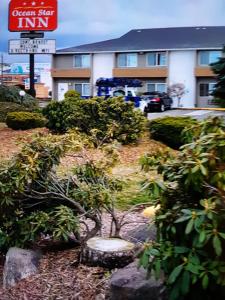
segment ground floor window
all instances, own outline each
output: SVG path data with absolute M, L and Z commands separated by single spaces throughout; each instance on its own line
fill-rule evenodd
M 90 84 L 88 83 L 77 83 L 76 85 L 75 83 L 74 89 L 78 92 L 79 92 L 81 96 L 90 96 Z
M 200 97 L 206 97 L 210 96 L 213 91 L 215 87 L 215 84 L 217 83 L 200 83 L 199 88 L 200 86 L 199 92 L 200 90 Z
M 154 91 L 161 92 L 166 92 L 167 87 L 166 83 L 147 83 L 147 91 L 150 92 L 156 92 Z

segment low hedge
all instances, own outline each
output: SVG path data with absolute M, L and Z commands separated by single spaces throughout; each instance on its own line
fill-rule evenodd
M 28 129 L 44 127 L 46 123 L 46 119 L 42 115 L 38 113 L 24 112 L 12 112 L 7 114 L 6 121 L 7 126 L 15 130 L 24 130 Z
M 8 113 L 12 112 L 25 111 L 31 111 L 30 109 L 24 106 L 17 103 L 7 102 L 0 102 L 0 122 L 4 122 L 6 121 L 6 117 Z
M 184 140 L 182 135 L 182 131 L 187 127 L 197 123 L 197 121 L 196 120 L 189 117 L 163 117 L 165 118 L 160 118 L 153 120 L 149 123 L 150 135 L 150 137 L 154 139 L 162 142 L 168 146 L 172 148 L 177 150 L 178 149 L 184 144 Z

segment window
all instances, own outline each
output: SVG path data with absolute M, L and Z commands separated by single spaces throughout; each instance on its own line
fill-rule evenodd
M 166 52 L 151 52 L 153 53 L 148 53 L 147 56 L 147 65 L 150 66 L 166 66 L 167 64 L 167 57 Z
M 121 67 L 137 67 L 137 54 L 135 53 L 131 53 L 127 54 L 119 54 L 118 57 L 118 66 Z
M 221 55 L 222 54 L 221 51 L 200 51 L 199 54 L 199 64 L 202 65 L 208 65 L 217 61 Z
M 215 84 L 217 83 L 201 83 L 200 86 L 200 97 L 206 97 L 210 96 L 213 91 L 215 87 Z
M 90 66 L 90 56 L 89 54 L 87 55 L 75 55 L 74 58 L 74 67 L 77 68 L 89 68 Z
M 88 83 L 79 83 L 75 84 L 75 87 L 74 87 L 76 91 L 80 93 L 81 96 L 90 96 L 90 84 Z
M 147 86 L 147 91 L 150 92 L 155 92 L 155 91 L 163 93 L 164 92 L 166 92 L 166 84 L 164 83 L 148 83 Z

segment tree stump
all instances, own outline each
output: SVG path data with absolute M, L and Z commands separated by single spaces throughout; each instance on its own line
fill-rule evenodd
M 135 246 L 134 244 L 119 238 L 109 238 L 95 237 L 90 239 L 86 242 L 86 246 L 82 249 L 81 261 L 86 264 L 92 266 L 99 266 L 104 267 L 109 269 L 120 268 L 124 267 L 130 263 L 134 260 L 134 254 Z

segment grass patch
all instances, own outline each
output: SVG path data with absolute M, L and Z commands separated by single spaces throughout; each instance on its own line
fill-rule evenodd
M 141 184 L 146 178 L 146 173 L 141 171 L 140 166 L 138 165 L 121 165 L 114 168 L 113 173 L 114 176 L 119 179 L 123 182 L 123 187 L 122 191 L 121 191 L 116 194 L 116 198 L 117 208 L 121 210 L 125 210 L 130 208 L 131 206 L 143 203 L 147 203 L 151 204 L 151 198 L 147 192 L 147 191 L 142 190 L 141 185 Z

